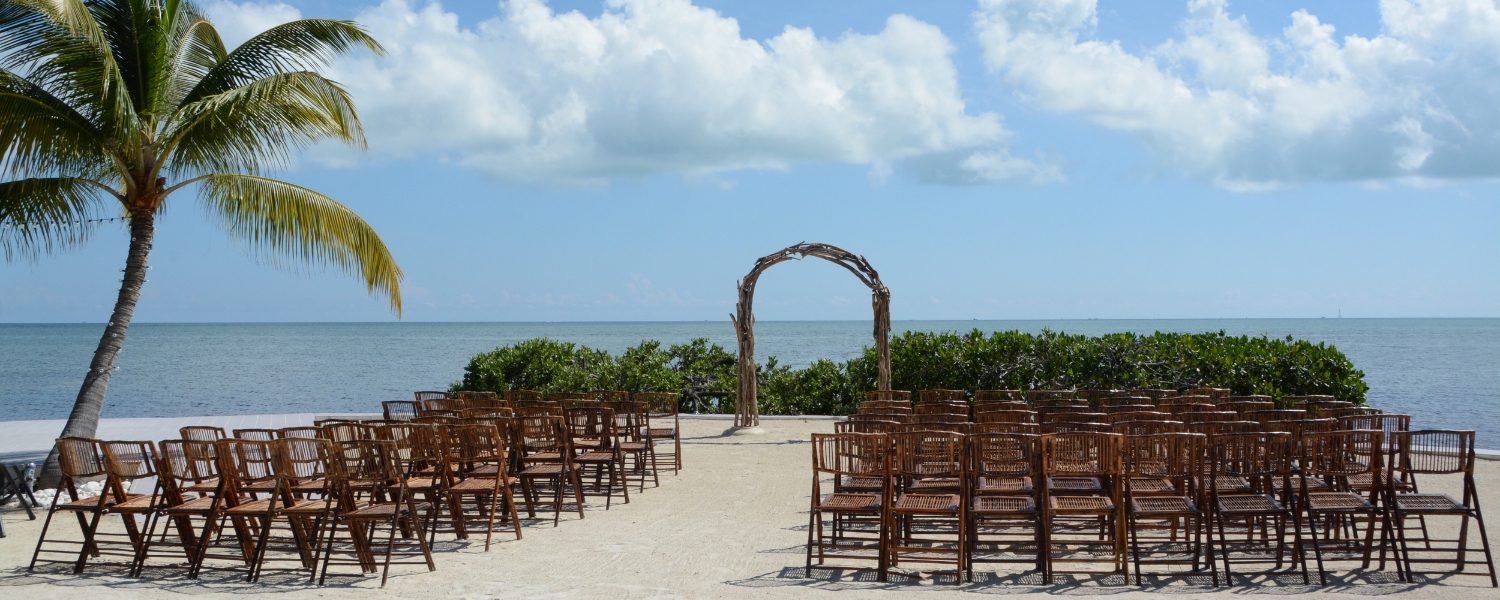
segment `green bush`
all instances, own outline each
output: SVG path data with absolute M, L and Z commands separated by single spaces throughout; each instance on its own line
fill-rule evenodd
M 968 333 L 906 333 L 891 339 L 892 388 L 915 391 L 926 389 L 1097 389 L 1226 387 L 1238 395 L 1261 394 L 1273 396 L 1323 394 L 1362 404 L 1368 389 L 1361 372 L 1335 347 L 1287 338 L 1228 336 L 1224 332 L 1197 334 L 1156 333 L 1149 335 L 1122 333 L 1093 337 L 1045 331 L 1038 334 L 972 331 Z M 730 392 L 720 412 L 731 412 L 738 377 L 733 354 L 703 338 L 663 350 L 658 341 L 645 341 L 616 358 L 603 351 L 547 339 L 533 339 L 472 357 L 456 390 L 533 389 L 543 391 L 582 391 L 592 389 L 678 392 L 686 397 L 707 392 Z M 761 414 L 846 414 L 854 412 L 865 391 L 875 389 L 877 363 L 873 348 L 866 348 L 863 356 L 841 363 L 821 359 L 801 370 L 779 365 L 774 355 L 756 368 Z

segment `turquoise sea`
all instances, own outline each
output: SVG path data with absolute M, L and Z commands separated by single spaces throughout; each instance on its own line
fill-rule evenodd
M 134 324 L 109 389 L 105 417 L 356 412 L 376 410 L 380 400 L 409 399 L 413 390 L 442 389 L 460 378 L 469 355 L 541 335 L 617 353 L 648 338 L 674 344 L 705 336 L 733 351 L 733 331 L 727 320 L 718 322 L 430 323 L 314 323 Z M 1482 448 L 1500 447 L 1500 319 L 1227 319 L 1213 320 L 895 321 L 894 331 L 1050 330 L 1084 334 L 1130 331 L 1206 332 L 1294 337 L 1334 344 L 1365 372 L 1370 404 L 1414 415 L 1414 427 L 1477 429 Z M 0 420 L 58 419 L 66 417 L 103 328 L 102 324 L 0 325 Z M 757 323 L 757 357 L 776 356 L 783 363 L 801 367 L 818 358 L 847 359 L 872 342 L 868 321 L 778 322 Z

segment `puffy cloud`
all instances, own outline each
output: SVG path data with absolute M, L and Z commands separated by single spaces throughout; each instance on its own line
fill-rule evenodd
M 846 34 L 835 40 L 819 38 L 810 30 L 789 27 L 764 43 L 742 37 L 737 21 L 683 0 L 610 0 L 602 14 L 592 19 L 576 11 L 558 15 L 540 0 L 503 1 L 498 15 L 468 28 L 436 3 L 416 7 L 403 0 L 389 0 L 356 16 L 389 49 L 387 58 L 355 57 L 336 64 L 331 73 L 356 95 L 374 154 L 393 158 L 436 153 L 505 181 L 592 186 L 615 177 L 667 173 L 690 175 L 746 169 L 781 169 L 804 163 L 866 164 L 877 181 L 893 171 L 910 172 L 924 180 L 951 183 L 1044 182 L 1061 177 L 1054 164 L 1013 155 L 999 115 L 967 113 L 950 55 L 955 48 L 938 28 L 903 15 L 890 16 L 883 31 L 873 35 Z M 252 19 L 281 9 L 212 6 L 216 19 Z M 346 155 L 322 154 L 325 159 L 348 160 Z
M 1118 43 L 1086 38 L 1097 21 L 1096 0 L 982 0 L 974 21 L 987 66 L 1017 88 L 1024 98 L 1049 110 L 1086 117 L 1105 127 L 1143 137 L 1165 164 L 1232 189 L 1266 189 L 1313 181 L 1396 179 L 1421 182 L 1500 176 L 1500 54 L 1500 11 L 1493 0 L 1382 0 L 1383 32 L 1371 38 L 1352 35 L 1337 39 L 1334 27 L 1303 11 L 1296 11 L 1278 39 L 1253 35 L 1244 18 L 1231 16 L 1224 0 L 1189 0 L 1181 37 L 1142 52 L 1128 52 Z

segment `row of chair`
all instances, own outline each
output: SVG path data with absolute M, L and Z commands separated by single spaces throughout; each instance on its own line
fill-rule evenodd
M 1268 573 L 1299 572 L 1307 583 L 1309 557 L 1316 562 L 1321 582 L 1326 584 L 1326 561 L 1353 559 L 1368 567 L 1376 550 L 1381 570 L 1390 556 L 1402 580 L 1431 572 L 1430 565 L 1445 562 L 1462 574 L 1466 566 L 1484 565 L 1493 586 L 1497 583 L 1474 482 L 1474 432 L 1353 430 L 1164 432 L 1135 435 L 1089 432 L 1043 434 L 998 432 L 977 424 L 967 433 L 905 425 L 893 431 L 814 434 L 812 490 L 806 568 L 845 568 L 850 562 L 872 561 L 882 581 L 891 573 L 920 577 L 922 565 L 936 563 L 957 583 L 972 578 L 976 563 L 1012 562 L 1032 565 L 1050 583 L 1057 572 L 1100 573 L 1100 569 L 1069 571 L 1076 564 L 1108 565 L 1104 572 L 1127 576 L 1131 562 L 1139 584 L 1148 565 L 1175 565 L 1199 574 L 1206 568 L 1217 587 L 1221 564 L 1227 584 L 1252 564 L 1266 565 Z M 1461 476 L 1463 499 L 1418 491 L 1418 477 Z M 1428 519 L 1444 516 L 1460 518 L 1458 539 L 1440 539 L 1429 531 Z M 1471 518 L 1479 525 L 1481 545 L 1475 549 L 1467 535 Z M 851 428 L 870 430 L 867 423 L 850 422 Z
M 515 417 L 433 418 L 425 422 L 325 421 L 319 428 L 237 429 L 232 437 L 216 427 L 183 427 L 180 439 L 154 442 L 65 438 L 57 441 L 63 480 L 49 511 L 31 563 L 65 562 L 81 573 L 89 561 L 108 556 L 126 557 L 130 573 L 138 577 L 153 557 L 176 556 L 194 578 L 206 567 L 244 569 L 247 580 L 257 581 L 267 566 L 282 563 L 323 583 L 333 566 L 356 565 L 362 575 L 379 571 L 384 586 L 391 564 L 420 564 L 435 570 L 430 547 L 440 532 L 465 540 L 482 533 L 488 551 L 495 531 L 510 531 L 522 538 L 520 506 L 528 519 L 537 519 L 537 509 L 550 506 L 555 527 L 564 511 L 584 516 L 585 496 L 603 497 L 606 511 L 616 495 L 628 503 L 630 480 L 659 482 L 656 444 L 644 422 L 645 406 L 637 402 L 613 407 L 579 407 L 548 414 Z M 81 539 L 53 529 L 53 517 L 69 514 L 77 518 Z M 86 499 L 78 493 L 81 482 L 101 478 L 105 481 L 103 494 Z M 104 516 L 122 516 L 123 532 L 101 527 Z M 130 488 L 148 485 L 151 493 L 132 493 Z

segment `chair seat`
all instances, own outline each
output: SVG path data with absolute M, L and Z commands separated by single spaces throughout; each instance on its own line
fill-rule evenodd
M 1055 465 L 1056 471 L 1062 473 L 1090 473 L 1099 472 L 1098 462 L 1091 460 L 1058 460 Z
M 474 476 L 493 478 L 498 475 L 500 469 L 498 465 L 484 465 L 473 468 L 466 473 L 470 477 L 476 477 Z
M 669 439 L 676 436 L 676 430 L 673 428 L 652 428 L 648 430 L 648 436 L 652 439 Z
M 1130 479 L 1131 491 L 1134 493 L 1169 493 L 1177 491 L 1171 479 L 1138 477 Z
M 408 490 L 417 491 L 426 491 L 434 489 L 439 486 L 439 480 L 435 477 L 427 476 L 421 477 L 412 477 L 407 480 L 407 484 Z
M 99 506 L 99 495 L 65 503 L 60 503 L 56 506 L 58 510 L 93 510 Z M 105 499 L 105 506 L 110 508 L 116 501 Z
M 280 508 L 281 512 L 291 514 L 321 514 L 327 509 L 337 505 L 337 501 L 330 503 L 321 499 L 317 500 L 299 500 L 294 502 L 292 506 Z
M 1319 511 L 1362 510 L 1368 510 L 1374 508 L 1366 499 L 1354 493 L 1348 492 L 1329 492 L 1325 493 L 1308 493 L 1308 505 L 1311 509 Z
M 1033 489 L 1032 479 L 1028 477 L 978 477 L 977 492 L 981 494 L 1014 493 L 1030 493 Z
M 1261 513 L 1278 512 L 1282 510 L 1280 503 L 1270 496 L 1258 494 L 1247 494 L 1243 495 L 1237 495 L 1219 496 L 1218 501 L 1221 513 Z
M 1324 481 L 1316 477 L 1306 478 L 1302 476 L 1292 476 L 1290 482 L 1294 491 L 1301 491 L 1304 478 L 1309 490 L 1326 490 L 1331 487 Z M 1274 490 L 1281 490 L 1284 484 L 1280 478 L 1273 478 L 1271 482 Z
M 542 476 L 553 476 L 565 472 L 564 464 L 560 463 L 543 463 L 534 465 L 528 467 L 517 475 L 521 477 Z M 572 467 L 577 470 L 577 464 Z
M 1049 489 L 1053 490 L 1073 492 L 1094 492 L 1102 490 L 1102 485 L 1100 481 L 1097 477 L 1080 477 L 1050 476 L 1047 483 Z
M 267 493 L 275 491 L 276 486 L 276 480 L 266 480 L 247 484 L 240 486 L 240 491 L 245 492 Z
M 893 509 L 910 512 L 941 512 L 958 511 L 961 503 L 960 496 L 953 494 L 922 494 L 915 493 L 902 495 L 893 505 Z
M 460 481 L 451 486 L 449 490 L 452 493 L 467 493 L 490 492 L 494 491 L 498 486 L 496 478 L 484 477 L 471 477 L 471 478 Z M 511 485 L 519 480 L 514 477 L 507 477 L 504 485 Z
M 1403 512 L 1414 513 L 1434 513 L 1462 512 L 1467 511 L 1463 504 L 1458 502 L 1446 494 L 1395 494 L 1396 507 Z
M 649 450 L 649 444 L 646 442 L 620 442 L 618 445 L 621 450 L 625 452 L 644 452 Z
M 405 511 L 404 505 L 391 502 L 383 502 L 370 505 L 344 514 L 345 518 L 356 519 L 388 519 L 394 516 L 398 510 Z M 417 512 L 424 512 L 430 509 L 431 505 L 425 502 L 419 502 L 414 504 Z
M 318 493 L 323 492 L 326 484 L 325 479 L 316 479 L 297 484 L 292 487 L 292 491 L 300 493 Z
M 1232 492 L 1249 491 L 1251 488 L 1248 479 L 1238 476 L 1217 476 L 1212 479 L 1212 484 L 1215 485 L 1220 492 Z
M 882 498 L 881 494 L 865 494 L 835 493 L 826 495 L 822 498 L 818 506 L 818 510 L 829 511 L 871 511 L 881 508 Z
M 590 451 L 581 455 L 574 459 L 576 463 L 596 464 L 614 462 L 617 456 L 612 452 L 602 451 Z
M 212 509 L 215 502 L 215 498 L 209 497 L 200 497 L 175 506 L 167 507 L 164 511 L 165 514 L 172 515 L 182 515 L 205 514 L 209 513 Z
M 972 512 L 978 514 L 1029 513 L 1036 512 L 1036 505 L 1034 499 L 1028 496 L 980 496 L 973 499 Z
M 211 493 L 216 491 L 219 483 L 219 479 L 210 479 L 182 488 L 184 492 L 201 493 Z
M 561 453 L 556 451 L 547 451 L 543 452 L 537 452 L 530 455 L 526 456 L 526 460 L 530 462 L 560 462 L 562 459 Z
M 1100 496 L 1049 496 L 1049 507 L 1052 511 L 1065 512 L 1106 512 L 1115 510 L 1111 498 Z
M 143 494 L 127 494 L 126 501 L 114 504 L 109 507 L 111 512 L 124 513 L 130 513 L 149 512 L 155 509 L 164 503 L 163 497 Z
M 884 489 L 884 479 L 880 477 L 846 476 L 841 479 L 840 485 L 841 489 L 849 491 L 879 491 Z
M 1195 503 L 1189 498 L 1174 496 L 1149 496 L 1145 497 L 1135 497 L 1131 499 L 1132 510 L 1139 514 L 1194 513 L 1198 510 Z
M 957 490 L 961 488 L 961 481 L 957 478 L 950 478 L 941 477 L 937 478 L 931 478 L 919 479 L 913 483 L 913 490 L 918 491 L 927 492 Z
M 229 515 L 246 516 L 257 516 L 264 515 L 270 507 L 271 500 L 265 499 L 244 502 L 232 507 L 227 508 L 224 512 Z

